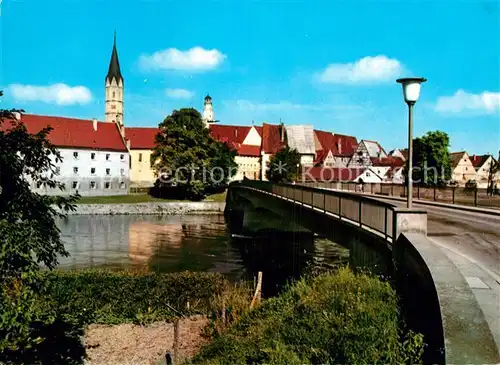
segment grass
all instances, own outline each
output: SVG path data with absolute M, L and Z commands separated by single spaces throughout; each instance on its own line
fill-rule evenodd
M 147 194 L 130 194 L 128 195 L 106 196 L 84 197 L 80 198 L 77 204 L 126 204 L 145 203 L 158 202 L 156 203 L 165 202 L 179 202 L 182 200 L 167 199 L 157 198 Z M 225 202 L 226 196 L 226 192 L 223 193 L 215 194 L 207 196 L 203 201 L 212 202 Z
M 256 364 L 384 364 L 421 363 L 423 344 L 422 336 L 411 332 L 405 332 L 401 329 L 397 295 L 391 285 L 374 277 L 363 274 L 355 274 L 346 267 L 335 273 L 325 273 L 314 277 L 302 278 L 277 297 L 266 300 L 260 307 L 246 312 L 225 331 L 212 337 L 212 342 L 203 347 L 192 363 L 209 365 Z

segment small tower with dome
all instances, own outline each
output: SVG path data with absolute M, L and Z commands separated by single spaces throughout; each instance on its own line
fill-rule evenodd
M 214 116 L 214 114 L 212 100 L 211 96 L 208 93 L 204 99 L 204 106 L 203 113 L 202 118 L 203 116 L 203 121 L 208 128 L 209 123 L 210 124 L 216 122 Z

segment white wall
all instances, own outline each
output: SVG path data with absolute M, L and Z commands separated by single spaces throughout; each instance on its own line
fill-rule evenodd
M 55 165 L 59 168 L 59 175 L 54 178 L 65 184 L 66 188 L 64 192 L 47 188 L 42 185 L 38 187 L 32 182 L 32 189 L 37 192 L 52 195 L 74 194 L 76 192 L 83 196 L 106 195 L 123 195 L 128 194 L 130 176 L 129 163 L 129 154 L 126 152 L 102 151 L 83 149 L 59 149 L 63 162 Z M 93 174 L 91 168 L 95 168 L 95 172 Z M 77 152 L 77 158 L 73 155 Z M 106 160 L 106 155 L 110 156 Z M 73 171 L 76 167 L 77 172 Z M 77 183 L 76 187 L 72 184 Z M 90 185 L 94 183 L 93 187 Z
M 252 127 L 245 138 L 245 139 L 242 144 L 244 145 L 261 146 L 262 141 L 261 137 L 258 132 L 254 126 L 252 126 Z
M 235 176 L 233 176 L 232 180 L 241 180 L 245 177 L 249 179 L 255 180 L 259 180 L 260 169 L 261 171 L 260 157 L 244 156 L 236 156 L 235 161 L 238 165 L 238 171 Z

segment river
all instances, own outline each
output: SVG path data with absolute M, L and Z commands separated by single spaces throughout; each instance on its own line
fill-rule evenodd
M 285 239 L 233 239 L 229 233 L 223 215 L 195 215 L 173 216 L 126 215 L 90 216 L 80 215 L 58 220 L 58 226 L 61 231 L 61 237 L 70 256 L 59 258 L 59 267 L 65 269 L 96 267 L 122 268 L 143 267 L 164 272 L 176 272 L 186 270 L 224 273 L 231 280 L 252 279 L 259 270 L 264 272 L 264 291 L 271 295 L 288 280 L 298 276 L 306 270 L 322 267 L 331 267 L 340 263 L 346 263 L 349 258 L 349 250 L 320 237 L 312 239 L 292 235 Z

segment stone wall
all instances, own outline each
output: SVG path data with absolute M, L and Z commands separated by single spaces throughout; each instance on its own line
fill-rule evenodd
M 168 215 L 191 214 L 220 214 L 224 212 L 225 202 L 170 202 L 168 203 L 148 203 L 126 204 L 78 204 L 75 211 L 67 213 L 70 215 L 150 215 Z

